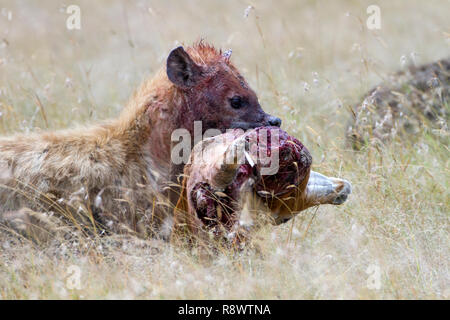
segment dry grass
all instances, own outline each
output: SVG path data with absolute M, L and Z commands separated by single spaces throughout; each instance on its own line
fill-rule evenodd
M 233 47 L 233 58 L 256 90 L 266 111 L 281 116 L 284 129 L 303 141 L 313 155 L 315 170 L 350 180 L 355 188 L 347 204 L 340 207 L 326 206 L 305 211 L 292 222 L 280 227 L 267 227 L 259 232 L 255 241 L 261 249 L 238 254 L 223 251 L 213 259 L 202 258 L 198 253 L 153 240 L 143 241 L 134 240 L 115 242 L 111 239 L 87 240 L 76 243 L 59 242 L 46 249 L 37 247 L 24 240 L 20 243 L 1 238 L 0 255 L 0 299 L 25 298 L 224 298 L 299 299 L 346 298 L 377 299 L 450 298 L 449 259 L 449 144 L 441 144 L 423 133 L 414 145 L 406 140 L 395 142 L 383 149 L 370 148 L 356 154 L 344 146 L 345 124 L 350 115 L 348 108 L 369 88 L 384 78 L 387 73 L 401 68 L 400 57 L 415 52 L 418 62 L 429 62 L 449 54 L 449 3 L 441 1 L 377 1 L 381 8 L 382 30 L 370 32 L 365 26 L 367 2 L 345 1 L 291 1 L 281 5 L 274 2 L 202 1 L 138 1 L 126 4 L 114 1 L 78 1 L 82 11 L 82 30 L 70 31 L 65 28 L 66 14 L 62 3 L 57 1 L 19 2 L 6 0 L 0 6 L 0 133 L 61 128 L 116 116 L 132 91 L 144 77 L 154 72 L 163 64 L 169 50 L 181 41 L 188 44 L 203 37 L 223 48 Z M 379 289 L 367 288 L 368 266 L 379 266 L 381 282 Z M 67 284 L 71 264 L 81 270 L 81 289 L 68 289 Z M 248 18 L 244 18 L 244 9 L 253 4 Z

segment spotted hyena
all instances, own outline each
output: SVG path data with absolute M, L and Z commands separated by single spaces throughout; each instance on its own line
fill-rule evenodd
M 187 48 L 179 47 L 171 51 L 167 59 L 167 64 L 152 78 L 142 83 L 118 118 L 86 128 L 0 137 L 0 219 L 2 224 L 7 224 L 22 232 L 30 232 L 29 225 L 43 223 L 46 227 L 59 220 L 75 221 L 84 230 L 107 230 L 115 232 L 150 234 L 165 224 L 170 225 L 170 213 L 166 212 L 167 203 L 163 203 L 170 183 L 183 169 L 183 165 L 177 166 L 171 165 L 171 134 L 176 129 L 185 128 L 193 135 L 195 121 L 201 121 L 203 131 L 214 127 L 222 132 L 229 128 L 248 129 L 266 125 L 280 126 L 281 120 L 264 112 L 255 93 L 230 60 L 230 56 L 202 42 Z

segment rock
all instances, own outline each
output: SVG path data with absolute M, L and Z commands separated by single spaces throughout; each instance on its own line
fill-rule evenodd
M 353 118 L 348 125 L 346 135 L 348 143 L 357 151 L 369 143 L 386 143 L 397 137 L 414 139 L 418 133 L 425 129 L 429 129 L 430 133 L 440 136 L 448 134 L 450 83 L 450 57 L 436 62 L 419 66 L 410 66 L 407 71 L 398 72 L 388 77 L 386 81 L 369 91 L 361 102 L 356 105 L 353 110 Z

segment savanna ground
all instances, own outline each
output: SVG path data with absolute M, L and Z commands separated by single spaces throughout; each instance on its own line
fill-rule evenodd
M 261 249 L 235 253 L 221 251 L 211 259 L 205 259 L 194 252 L 155 240 L 123 241 L 115 247 L 110 238 L 67 243 L 60 239 L 50 248 L 42 248 L 26 241 L 0 240 L 0 299 L 90 298 L 211 299 L 337 299 L 346 298 L 369 299 L 450 299 L 449 260 L 449 145 L 422 133 L 412 141 L 404 137 L 382 148 L 369 147 L 359 152 L 352 151 L 345 143 L 345 126 L 351 115 L 350 108 L 364 93 L 390 73 L 405 67 L 405 62 L 424 63 L 447 57 L 450 51 L 450 3 L 446 1 L 376 1 L 381 10 L 381 30 L 368 30 L 366 9 L 373 1 L 272 1 L 129 1 L 7 1 L 0 2 L 0 133 L 37 131 L 91 123 L 117 115 L 136 86 L 163 65 L 170 50 L 181 43 L 188 44 L 203 38 L 224 49 L 233 48 L 232 59 L 257 92 L 266 111 L 282 118 L 284 129 L 301 140 L 312 152 L 314 169 L 322 173 L 351 180 L 354 192 L 343 206 L 324 206 L 304 211 L 291 222 L 279 227 L 267 226 L 257 234 L 255 242 Z M 81 30 L 67 30 L 65 7 L 75 3 L 81 7 Z M 245 18 L 243 13 L 249 5 L 254 7 Z

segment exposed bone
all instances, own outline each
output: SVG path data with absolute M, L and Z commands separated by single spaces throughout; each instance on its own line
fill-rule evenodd
M 310 206 L 315 205 L 326 204 L 330 204 L 339 205 L 345 202 L 348 196 L 352 191 L 352 187 L 349 181 L 342 179 L 337 178 L 327 177 L 317 172 L 311 171 L 306 190 L 306 201 Z

